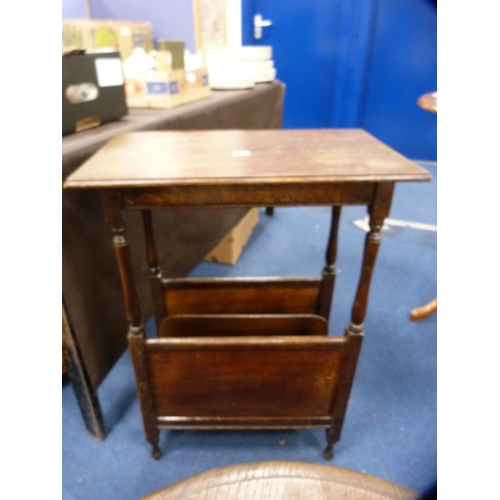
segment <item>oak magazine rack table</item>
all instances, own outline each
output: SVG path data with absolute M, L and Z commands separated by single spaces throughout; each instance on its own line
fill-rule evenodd
M 431 180 L 428 172 L 360 129 L 329 129 L 321 130 L 238 130 L 128 133 L 115 137 L 66 180 L 65 188 L 101 189 L 106 220 L 109 224 L 123 288 L 126 316 L 129 324 L 128 337 L 146 438 L 153 448 L 153 457 L 160 458 L 159 429 L 270 429 L 325 428 L 327 436 L 326 458 L 333 458 L 333 444 L 339 440 L 362 341 L 371 276 L 379 247 L 384 218 L 389 214 L 395 182 Z M 163 278 L 154 237 L 153 211 L 161 208 L 285 206 L 308 206 L 323 205 L 332 206 L 332 219 L 323 274 L 317 277 L 226 278 Z M 367 205 L 370 229 L 366 237 L 360 277 L 348 326 L 342 336 L 328 336 L 328 323 L 334 287 L 338 229 L 342 205 Z M 126 230 L 126 210 L 142 211 L 157 334 L 156 338 L 146 338 L 131 262 L 131 252 Z

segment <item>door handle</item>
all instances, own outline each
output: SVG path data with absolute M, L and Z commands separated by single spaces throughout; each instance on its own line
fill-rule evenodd
M 265 20 L 263 19 L 261 14 L 255 14 L 254 17 L 254 38 L 257 39 L 261 39 L 262 37 L 262 28 L 264 27 L 268 27 L 272 25 L 272 21 L 270 20 Z

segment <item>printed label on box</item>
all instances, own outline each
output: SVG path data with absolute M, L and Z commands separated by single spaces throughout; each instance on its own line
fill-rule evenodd
M 140 48 L 145 48 L 147 43 L 147 38 L 146 34 L 142 33 L 133 33 L 132 36 L 133 47 L 135 48 L 139 47 Z
M 178 94 L 179 92 L 179 85 L 177 81 L 170 82 L 170 86 L 169 84 L 170 90 L 170 94 Z
M 127 81 L 125 84 L 125 92 L 127 97 L 142 97 L 144 93 L 142 84 L 136 81 Z
M 109 48 L 118 49 L 118 39 L 115 32 L 110 28 L 98 28 L 92 30 L 93 38 L 94 48 L 98 49 L 101 48 Z
M 95 61 L 95 66 L 98 84 L 101 87 L 119 86 L 124 84 L 124 81 L 122 67 L 122 61 L 118 58 L 97 58 Z
M 147 82 L 146 87 L 147 85 L 147 93 L 150 94 L 169 94 L 168 90 L 168 84 L 165 82 Z
M 173 81 L 171 82 L 147 82 L 146 87 L 147 85 L 147 94 L 162 94 L 173 95 L 179 93 L 179 86 L 177 81 Z
M 83 48 L 83 39 L 81 30 L 75 27 L 63 27 L 62 34 L 62 47 L 68 47 Z

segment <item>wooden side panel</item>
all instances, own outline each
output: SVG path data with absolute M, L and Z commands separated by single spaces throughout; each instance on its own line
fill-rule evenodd
M 327 322 L 323 317 L 312 315 L 173 315 L 162 321 L 159 331 L 159 337 L 207 337 L 230 336 L 281 336 L 286 335 L 291 336 L 301 335 L 326 336 L 328 332 Z
M 293 425 L 293 418 L 331 417 L 334 395 L 338 387 L 345 354 L 346 340 L 342 337 L 307 338 L 293 337 L 266 338 L 250 337 L 241 338 L 231 337 L 220 339 L 151 339 L 147 341 L 147 353 L 151 391 L 157 416 L 206 417 L 285 417 Z
M 301 279 L 281 279 L 277 278 L 261 279 L 218 279 L 178 280 L 164 280 L 165 300 L 167 315 L 181 314 L 316 314 L 318 308 L 319 294 L 321 280 L 317 278 Z
M 124 204 L 129 208 L 153 208 L 158 206 L 171 207 L 229 207 L 280 206 L 355 205 L 372 203 L 375 178 L 368 178 L 366 183 L 356 180 L 349 182 L 331 181 L 331 176 L 323 178 L 303 178 L 295 179 L 281 178 L 277 181 L 269 182 L 252 179 L 251 185 L 245 182 L 234 182 L 225 179 L 223 185 L 206 182 L 193 185 L 176 185 L 168 186 L 123 188 Z

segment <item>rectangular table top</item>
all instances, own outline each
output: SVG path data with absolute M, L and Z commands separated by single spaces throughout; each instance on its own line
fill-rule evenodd
M 255 183 L 302 184 L 323 182 L 370 182 L 425 181 L 432 179 L 428 172 L 361 129 L 315 129 L 299 130 L 275 130 L 156 131 L 138 132 L 119 135 L 111 140 L 66 180 L 65 187 L 78 188 L 116 188 L 220 185 L 226 183 L 248 185 Z

